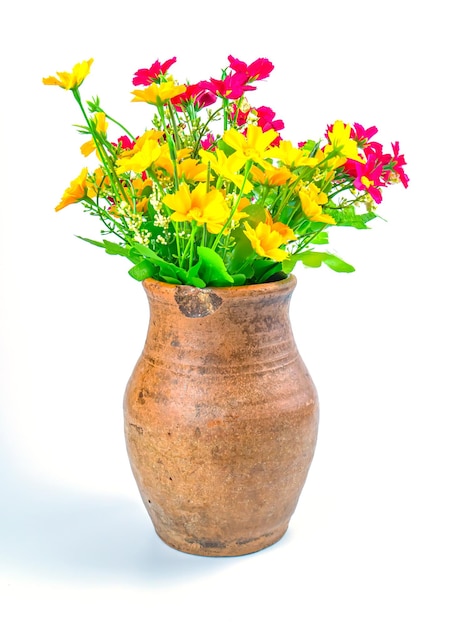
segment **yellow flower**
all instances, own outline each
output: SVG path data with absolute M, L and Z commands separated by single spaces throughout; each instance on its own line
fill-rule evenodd
M 208 231 L 214 234 L 218 234 L 222 229 L 226 222 L 229 216 L 229 209 L 222 193 L 219 190 L 213 189 L 207 192 L 205 183 L 199 183 L 195 189 L 191 190 L 187 184 L 183 182 L 174 194 L 167 194 L 161 201 L 173 211 L 171 218 L 175 222 L 186 221 L 195 221 L 198 226 L 206 225 Z
M 319 167 L 323 171 L 329 171 L 328 176 L 332 179 L 334 178 L 336 170 L 340 167 L 345 163 L 346 163 L 347 159 L 341 156 L 337 156 L 329 157 L 329 153 L 331 153 L 332 149 L 331 145 L 327 145 L 324 150 L 318 149 L 314 156 L 318 159 Z
M 133 197 L 135 204 L 135 210 L 140 213 L 144 213 L 147 209 L 149 197 L 149 191 L 151 191 L 153 187 L 152 179 L 148 178 L 144 181 L 141 177 L 137 177 L 130 180 L 131 186 L 131 194 L 129 194 Z
M 215 153 L 204 150 L 200 150 L 199 154 L 203 163 L 209 163 L 212 170 L 223 178 L 232 181 L 240 190 L 245 178 L 243 174 L 238 173 L 246 163 L 246 158 L 239 152 L 235 152 L 228 156 L 220 149 L 216 148 Z M 246 179 L 243 189 L 246 194 L 253 190 L 253 185 Z
M 256 166 L 253 166 L 250 171 L 254 181 L 263 185 L 275 187 L 276 186 L 282 186 L 295 180 L 295 176 L 287 167 L 276 167 L 265 164 L 264 170 L 262 170 Z
M 177 175 L 180 180 L 183 179 L 187 181 L 194 182 L 201 182 L 206 180 L 207 176 L 207 166 L 199 161 L 195 159 L 189 158 L 191 159 L 185 159 L 177 164 Z
M 48 85 L 57 85 L 64 89 L 69 90 L 76 89 L 81 85 L 88 74 L 89 74 L 91 65 L 93 63 L 93 59 L 89 59 L 88 61 L 83 61 L 74 65 L 72 72 L 57 72 L 57 77 L 50 76 L 42 79 L 43 84 Z
M 259 222 L 254 229 L 246 222 L 244 226 L 245 228 L 244 233 L 250 241 L 253 248 L 258 255 L 262 257 L 266 257 L 279 262 L 283 261 L 288 255 L 287 251 L 279 247 L 296 239 L 294 232 L 286 225 L 280 222 L 273 223 L 272 216 L 268 213 L 266 215 L 266 222 Z
M 341 121 L 337 120 L 334 124 L 332 130 L 328 131 L 329 145 L 325 147 L 324 152 L 327 153 L 334 151 L 337 155 L 357 161 L 364 162 L 364 160 L 358 153 L 357 142 L 350 138 L 351 131 L 351 127 L 349 124 L 345 124 Z
M 303 166 L 315 167 L 319 161 L 315 158 L 309 156 L 309 153 L 301 149 L 293 147 L 292 142 L 285 140 L 281 140 L 278 147 L 271 148 L 268 152 L 268 157 L 278 159 L 286 166 L 292 169 Z
M 333 217 L 322 212 L 322 204 L 325 204 L 328 200 L 327 194 L 323 193 L 315 184 L 311 183 L 298 192 L 303 212 L 311 221 L 320 222 L 328 224 L 334 224 L 336 223 Z
M 169 80 L 158 84 L 153 82 L 147 88 L 140 90 L 135 90 L 131 93 L 135 96 L 132 101 L 135 102 L 146 102 L 152 104 L 160 104 L 185 92 L 187 87 L 184 85 L 176 85 L 173 80 Z
M 110 180 L 106 173 L 103 171 L 102 167 L 98 167 L 88 179 L 87 182 L 87 193 L 88 197 L 94 197 L 98 195 L 105 196 L 110 186 Z
M 237 154 L 242 155 L 245 162 L 249 160 L 259 164 L 264 164 L 265 160 L 268 156 L 267 151 L 272 142 L 275 140 L 278 134 L 275 130 L 270 129 L 265 132 L 258 126 L 248 125 L 246 133 L 246 136 L 240 132 L 232 128 L 225 132 L 222 138 L 224 142 L 235 150 Z
M 144 171 L 159 159 L 162 155 L 162 147 L 158 141 L 162 133 L 154 131 L 147 131 L 137 140 L 132 150 L 122 153 L 121 158 L 117 159 L 116 163 L 117 167 L 116 172 L 118 174 L 129 171 L 140 173 Z
M 64 193 L 60 203 L 56 206 L 55 211 L 58 211 L 67 206 L 82 201 L 87 195 L 87 186 L 86 181 L 88 172 L 87 168 L 83 168 L 79 176 L 74 179 Z
M 96 130 L 98 134 L 106 135 L 108 124 L 106 120 L 106 114 L 103 112 L 99 112 L 92 118 L 91 123 L 94 124 Z M 83 144 L 80 149 L 84 156 L 89 156 L 96 148 L 95 142 L 93 138 Z

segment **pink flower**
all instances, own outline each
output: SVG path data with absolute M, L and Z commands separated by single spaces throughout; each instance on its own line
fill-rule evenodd
M 147 86 L 158 79 L 162 75 L 166 74 L 167 70 L 177 61 L 176 57 L 174 57 L 161 64 L 158 60 L 153 63 L 150 68 L 146 69 L 140 69 L 135 73 L 132 83 L 137 86 L 142 85 Z
M 384 168 L 388 174 L 387 180 L 389 180 L 392 174 L 395 174 L 406 189 L 408 187 L 409 179 L 407 175 L 404 171 L 403 167 L 406 163 L 404 156 L 399 154 L 399 142 L 392 143 L 392 144 L 393 155 L 385 155 L 390 158 L 387 163 L 384 164 Z
M 258 126 L 262 127 L 263 133 L 270 129 L 272 129 L 279 133 L 279 131 L 285 128 L 284 121 L 274 119 L 275 115 L 274 111 L 270 108 L 266 106 L 256 107 L 256 112 L 258 116 Z M 272 143 L 273 146 L 278 146 L 282 138 L 280 133 Z
M 246 76 L 239 74 L 231 74 L 220 80 L 212 78 L 208 81 L 202 81 L 201 84 L 216 95 L 224 98 L 236 100 L 240 98 L 247 91 L 251 91 L 257 89 L 254 87 L 246 84 Z
M 378 131 L 377 127 L 374 126 L 367 129 L 367 130 L 361 125 L 355 122 L 351 130 L 351 138 L 355 140 L 361 147 L 369 143 L 370 138 L 375 135 Z
M 284 129 L 285 126 L 283 121 L 274 119 L 275 115 L 274 111 L 270 108 L 265 106 L 255 108 L 259 118 L 258 124 L 262 129 L 264 131 L 268 130 L 271 128 L 277 131 Z
M 172 104 L 179 110 L 186 104 L 192 101 L 196 109 L 199 110 L 213 104 L 217 98 L 215 94 L 207 88 L 207 87 L 202 81 L 192 85 L 187 85 L 185 92 L 171 99 Z
M 234 121 L 237 126 L 240 127 L 244 126 L 247 122 L 248 117 L 250 113 L 253 110 L 250 106 L 243 110 L 239 108 L 235 102 L 230 105 L 229 110 L 229 116 L 232 121 Z
M 246 82 L 251 82 L 263 79 L 268 77 L 274 68 L 274 66 L 267 58 L 259 58 L 249 65 L 229 55 L 228 59 L 230 63 L 230 67 L 236 74 L 243 75 Z
M 134 147 L 135 143 L 134 141 L 130 139 L 127 135 L 122 135 L 124 136 L 120 136 L 117 140 L 118 145 L 124 150 L 130 150 Z M 112 144 L 115 145 L 117 144 Z
M 372 154 L 367 160 L 365 164 L 357 161 L 349 161 L 349 165 L 355 168 L 355 174 L 354 185 L 357 190 L 366 190 L 378 205 L 382 200 L 382 195 L 379 187 L 383 186 L 382 175 L 383 163 Z
M 205 150 L 206 150 L 210 151 L 215 149 L 216 145 L 215 140 L 216 142 L 214 135 L 210 132 L 205 138 L 201 140 L 201 147 Z

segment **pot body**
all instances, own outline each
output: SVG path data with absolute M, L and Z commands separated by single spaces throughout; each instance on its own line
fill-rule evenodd
M 124 403 L 126 445 L 132 470 L 144 503 L 159 536 L 167 544 L 183 552 L 209 556 L 232 556 L 255 552 L 278 541 L 286 531 L 304 485 L 314 452 L 318 427 L 318 398 L 313 382 L 297 350 L 289 318 L 289 303 L 296 281 L 294 275 L 282 281 L 252 286 L 197 289 L 189 286 L 171 285 L 149 279 L 143 282 L 150 306 L 150 320 L 145 346 L 126 388 Z

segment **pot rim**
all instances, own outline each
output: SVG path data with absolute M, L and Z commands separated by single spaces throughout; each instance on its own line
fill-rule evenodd
M 152 278 L 148 278 L 142 281 L 143 286 L 148 295 L 156 295 L 158 292 L 170 294 L 179 291 L 186 291 L 192 293 L 214 293 L 221 296 L 228 297 L 237 297 L 242 296 L 267 294 L 273 292 L 292 292 L 297 283 L 297 279 L 295 275 L 291 273 L 286 278 L 276 281 L 246 285 L 218 287 L 208 287 L 200 288 L 189 285 L 181 284 L 173 284 L 160 281 Z

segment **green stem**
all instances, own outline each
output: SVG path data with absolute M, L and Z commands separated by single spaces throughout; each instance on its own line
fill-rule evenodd
M 223 105 L 208 116 L 205 123 L 200 130 L 199 135 L 195 143 L 195 154 L 192 156 L 196 156 L 202 139 L 210 127 L 211 122 L 212 122 L 223 109 Z
M 181 142 L 178 131 L 177 122 L 174 110 L 170 103 L 167 106 L 171 123 L 173 130 L 173 136 L 176 150 L 180 150 L 181 148 Z
M 103 145 L 102 139 L 89 118 L 86 112 L 80 97 L 79 89 L 77 88 L 71 90 L 79 106 L 87 124 L 88 129 L 93 138 L 96 148 L 107 174 L 109 177 L 115 196 L 120 197 L 128 204 L 130 205 L 129 199 L 114 169 L 114 167 Z
M 127 128 L 114 118 L 109 115 L 105 112 L 106 117 L 112 122 L 123 130 L 126 135 L 133 141 L 135 141 L 135 137 L 133 135 Z
M 296 250 L 296 253 L 300 253 L 303 250 L 309 245 L 314 242 L 314 240 L 320 233 L 324 231 L 327 226 L 326 224 L 323 226 L 309 237 L 305 238 Z
M 245 166 L 244 178 L 237 198 L 233 205 L 232 209 L 229 216 L 224 225 L 216 237 L 212 246 L 212 250 L 215 250 L 219 243 L 219 242 L 225 231 L 230 225 L 242 197 L 244 187 L 247 181 L 249 172 L 250 172 L 253 162 L 250 158 L 247 162 Z

